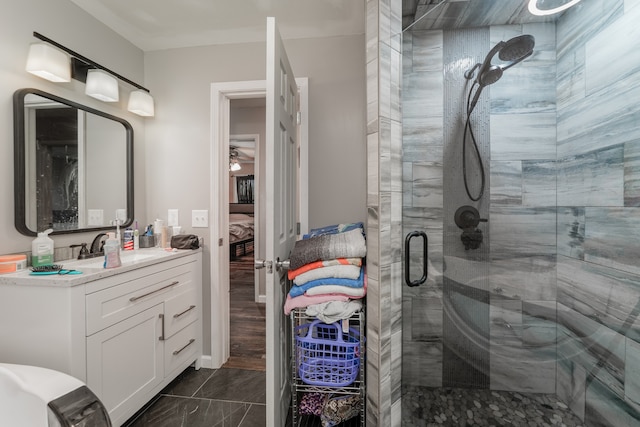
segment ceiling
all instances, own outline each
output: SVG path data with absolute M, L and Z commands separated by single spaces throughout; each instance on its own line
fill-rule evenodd
M 266 17 L 274 16 L 283 39 L 294 39 L 365 34 L 365 0 L 70 0 L 144 51 L 148 51 L 216 44 L 263 42 L 266 38 Z
M 403 29 L 410 27 L 414 30 L 448 29 L 481 27 L 493 25 L 505 25 L 555 21 L 561 14 L 546 16 L 534 16 L 528 10 L 528 0 L 403 0 Z M 538 0 L 538 4 L 545 4 L 549 7 L 554 7 L 566 2 L 568 0 Z

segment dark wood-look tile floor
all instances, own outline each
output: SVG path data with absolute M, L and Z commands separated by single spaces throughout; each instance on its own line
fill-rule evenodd
M 149 403 L 123 425 L 127 427 L 212 427 L 244 427 L 265 426 L 265 402 L 265 373 L 260 371 L 223 368 L 216 370 L 203 368 L 196 370 L 190 367 L 181 374 Z
M 255 274 L 253 253 L 239 257 L 230 262 L 230 358 L 224 367 L 265 371 L 266 367 L 266 349 L 265 328 L 266 320 L 265 313 L 266 309 L 265 304 L 255 302 L 254 280 Z

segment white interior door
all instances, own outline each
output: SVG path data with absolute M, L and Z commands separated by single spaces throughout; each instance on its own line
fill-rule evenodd
M 286 271 L 277 268 L 277 260 L 287 260 L 296 239 L 297 207 L 297 192 L 296 183 L 298 155 L 297 132 L 298 88 L 278 30 L 274 18 L 267 18 L 266 127 L 265 183 L 266 187 L 266 244 L 265 259 L 273 264 L 271 268 L 267 267 L 266 282 L 266 378 L 267 426 L 279 427 L 285 423 L 291 396 L 290 382 L 290 337 L 287 331 L 287 319 L 283 313 L 283 305 L 287 292 Z

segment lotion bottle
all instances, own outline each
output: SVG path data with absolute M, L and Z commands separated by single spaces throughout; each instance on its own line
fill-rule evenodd
M 40 266 L 53 264 L 54 244 L 53 240 L 47 236 L 52 232 L 52 228 L 39 233 L 38 231 L 37 238 L 32 241 L 32 266 L 36 267 Z
M 104 245 L 104 251 L 105 257 L 104 264 L 104 268 L 113 268 L 121 266 L 120 251 L 120 243 L 116 236 L 114 232 L 108 232 L 108 238 Z

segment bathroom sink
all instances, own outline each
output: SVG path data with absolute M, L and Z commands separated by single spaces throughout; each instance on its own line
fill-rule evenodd
M 123 265 L 130 264 L 159 256 L 157 253 L 138 253 L 134 251 L 121 251 L 120 255 L 121 261 Z M 104 257 L 98 257 L 92 259 L 79 261 L 68 264 L 68 268 L 72 268 L 80 270 L 85 269 L 104 269 Z

